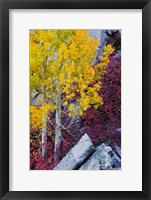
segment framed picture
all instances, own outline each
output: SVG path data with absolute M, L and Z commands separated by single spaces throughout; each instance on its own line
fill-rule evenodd
M 150 115 L 150 72 L 149 68 L 150 64 L 149 54 L 150 50 L 150 14 L 151 4 L 149 0 L 143 1 L 139 0 L 123 1 L 112 0 L 106 1 L 76 1 L 31 0 L 11 0 L 1 2 L 0 6 L 2 13 L 0 20 L 1 29 L 0 36 L 2 46 L 1 51 L 1 97 L 0 144 L 1 148 L 0 177 L 0 195 L 1 199 L 94 199 L 98 198 L 105 199 L 119 198 L 124 199 L 150 199 L 150 148 L 150 127 L 149 123 Z

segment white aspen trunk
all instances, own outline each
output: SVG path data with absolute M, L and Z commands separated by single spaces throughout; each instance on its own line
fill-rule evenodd
M 54 154 L 54 163 L 58 162 L 60 161 L 61 153 L 61 143 L 62 139 L 61 126 L 61 111 L 62 113 L 61 108 L 61 92 L 59 92 L 57 93 L 56 102 L 56 107 L 57 105 L 56 114 L 56 120 L 55 135 L 55 139 Z M 58 88 L 58 81 L 60 80 L 56 79 L 55 83 L 55 87 Z M 56 59 L 58 62 L 58 52 L 56 52 Z
M 54 156 L 54 162 L 56 162 L 60 161 L 61 153 L 61 143 L 62 139 L 61 126 L 61 95 L 59 94 L 56 100 L 57 109 L 56 110 L 56 121 L 55 136 L 55 141 Z
M 47 120 L 44 116 L 43 118 L 43 122 L 42 135 L 42 157 L 46 158 L 47 156 L 46 148 L 47 142 Z M 46 87 L 44 86 L 42 86 L 42 104 L 43 108 L 45 106 L 46 96 Z M 45 61 L 45 65 L 44 63 L 42 70 L 43 78 L 47 77 L 46 76 L 46 67 L 47 63 Z

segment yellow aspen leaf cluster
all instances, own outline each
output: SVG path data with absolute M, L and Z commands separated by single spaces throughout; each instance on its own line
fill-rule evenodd
M 31 123 L 33 127 L 40 126 L 40 121 L 42 126 L 42 116 L 50 110 L 54 110 L 58 109 L 58 105 L 56 105 L 56 100 L 59 96 L 62 103 L 61 107 L 68 106 L 69 116 L 73 117 L 76 115 L 83 115 L 83 112 L 92 106 L 96 108 L 103 104 L 103 99 L 97 94 L 101 87 L 101 82 L 99 81 L 106 71 L 106 66 L 110 61 L 109 57 L 113 52 L 114 50 L 111 45 L 107 45 L 104 49 L 103 55 L 100 58 L 101 62 L 94 66 L 93 67 L 93 62 L 95 59 L 97 53 L 97 49 L 100 43 L 98 39 L 90 37 L 90 32 L 86 30 L 34 30 L 30 32 L 30 91 L 31 95 L 34 91 L 41 91 L 43 85 L 46 90 L 46 97 L 45 101 L 51 104 L 48 109 L 47 105 L 44 112 L 41 108 L 37 108 L 31 105 L 30 111 L 31 113 Z M 42 73 L 42 69 L 45 64 L 46 68 L 45 77 Z M 72 102 L 73 98 L 77 102 L 76 107 Z
M 108 44 L 108 45 L 104 47 L 104 51 L 102 56 L 100 56 L 100 60 L 102 61 L 98 64 L 97 63 L 96 76 L 95 78 L 98 80 L 101 78 L 99 77 L 104 75 L 106 71 L 106 67 L 109 63 L 110 61 L 109 56 L 114 52 L 114 48 L 110 45 L 112 44 Z
M 69 107 L 69 111 L 72 111 L 70 112 L 74 111 L 74 104 L 70 104 Z
M 30 124 L 31 128 L 42 128 L 42 124 L 43 114 L 40 109 L 39 109 L 34 106 L 30 105 Z
M 54 111 L 54 107 L 51 106 L 51 104 L 47 103 L 46 102 L 45 106 L 38 107 L 30 105 L 30 122 L 31 128 L 43 128 L 45 124 L 44 123 L 43 118 L 48 118 L 48 113 L 49 111 L 52 112 Z

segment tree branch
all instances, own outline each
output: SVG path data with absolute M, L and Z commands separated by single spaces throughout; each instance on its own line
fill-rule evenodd
M 53 128 L 55 131 L 55 126 L 49 121 L 51 120 L 48 120 L 49 123 Z
M 63 129 L 64 130 L 73 137 L 75 138 L 75 136 L 74 135 L 70 133 L 70 131 L 65 128 L 67 127 L 63 127 L 65 126 L 61 124 L 61 125 Z

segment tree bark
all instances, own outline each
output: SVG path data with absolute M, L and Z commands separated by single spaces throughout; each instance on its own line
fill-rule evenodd
M 46 145 L 47 147 L 47 118 L 46 120 L 45 116 L 43 116 L 43 121 L 42 136 L 42 157 L 47 158 Z M 46 86 L 44 86 L 46 85 L 42 86 L 42 104 L 43 108 L 45 106 L 46 96 Z M 43 79 L 44 78 L 46 77 L 46 66 L 47 64 L 46 61 L 42 68 Z
M 62 140 L 61 125 L 61 94 L 59 94 L 56 100 L 57 109 L 56 110 L 56 121 L 55 136 L 55 141 L 54 156 L 54 161 L 55 163 L 60 161 L 61 153 L 61 144 Z

